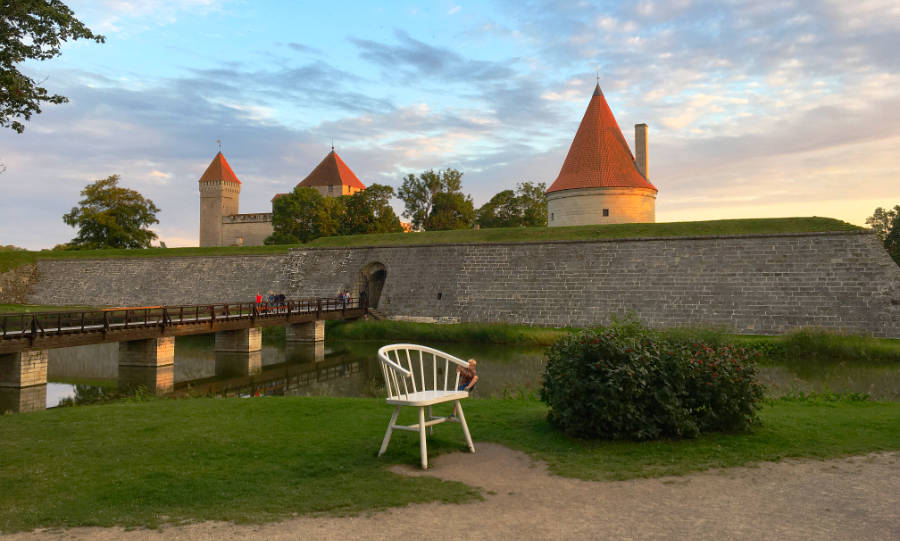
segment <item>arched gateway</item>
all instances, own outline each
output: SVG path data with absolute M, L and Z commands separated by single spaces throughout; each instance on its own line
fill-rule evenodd
M 377 308 L 385 282 L 387 274 L 385 267 L 381 262 L 372 262 L 363 267 L 358 274 L 353 293 L 354 297 L 361 299 L 365 298 L 370 308 Z

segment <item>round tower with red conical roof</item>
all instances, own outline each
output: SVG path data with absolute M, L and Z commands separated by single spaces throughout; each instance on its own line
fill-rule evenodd
M 239 198 L 241 183 L 229 165 L 221 151 L 219 151 L 199 180 L 200 202 L 200 246 L 224 246 L 223 235 L 223 217 L 239 213 Z
M 647 178 L 646 124 L 635 125 L 638 162 L 634 158 L 598 84 L 571 145 L 558 177 L 546 192 L 548 207 L 548 226 L 557 226 L 649 222 L 655 222 L 655 201 L 658 190 Z

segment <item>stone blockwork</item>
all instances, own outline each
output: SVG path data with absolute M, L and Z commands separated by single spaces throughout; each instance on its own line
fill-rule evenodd
M 310 322 L 288 325 L 285 329 L 285 340 L 288 342 L 319 342 L 325 340 L 325 322 L 320 320 Z
M 389 316 L 426 317 L 473 322 L 501 322 L 561 326 L 587 326 L 610 321 L 610 317 L 632 314 L 653 327 L 696 325 L 719 326 L 741 333 L 781 333 L 799 327 L 810 326 L 900 338 L 900 271 L 871 233 L 842 233 L 621 240 L 527 244 L 458 245 L 305 250 L 293 251 L 288 273 L 291 294 L 332 295 L 339 286 L 358 293 L 359 269 L 378 261 L 388 273 L 377 309 Z
M 41 260 L 39 264 L 40 280 L 33 284 L 28 297 L 29 302 L 52 304 L 110 305 L 115 306 L 195 304 L 254 301 L 257 292 L 282 291 L 286 255 L 248 255 L 241 256 L 101 259 L 97 260 Z
M 37 281 L 37 266 L 33 264 L 25 264 L 2 273 L 0 273 L 0 303 L 7 304 L 17 304 L 24 303 L 27 295 L 28 288 Z
M 247 352 L 260 351 L 262 348 L 262 333 L 261 328 L 253 328 L 225 331 L 219 331 L 215 333 L 215 352 Z
M 805 325 L 900 339 L 900 271 L 872 233 L 849 232 L 721 237 L 673 238 L 515 244 L 447 245 L 293 250 L 289 255 L 141 259 L 40 261 L 41 280 L 33 287 L 29 302 L 65 304 L 147 304 L 204 303 L 251 299 L 257 291 L 280 290 L 293 297 L 332 296 L 345 287 L 357 298 L 365 268 L 381 267 L 387 273 L 377 308 L 386 315 L 469 322 L 504 322 L 556 326 L 585 326 L 608 322 L 612 316 L 634 315 L 652 326 L 714 325 L 745 333 L 780 333 Z
M 38 385 L 45 385 L 47 381 L 47 372 L 48 358 L 46 350 L 26 350 L 20 352 L 0 355 L 0 387 L 8 387 L 19 388 Z
M 118 357 L 118 362 L 120 369 L 124 366 L 141 367 L 156 367 L 174 365 L 174 355 L 175 337 L 165 337 L 119 342 Z

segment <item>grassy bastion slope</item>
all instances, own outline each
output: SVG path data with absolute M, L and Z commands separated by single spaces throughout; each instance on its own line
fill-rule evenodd
M 606 239 L 683 237 L 776 234 L 847 231 L 861 231 L 860 227 L 836 219 L 819 217 L 799 217 L 793 218 L 745 219 L 635 224 L 620 224 L 562 227 L 500 228 L 424 232 L 338 236 L 320 238 L 305 244 L 243 247 L 196 247 L 172 248 L 84 250 L 0 251 L 0 275 L 21 266 L 33 264 L 42 259 L 88 259 L 130 257 L 174 257 L 234 255 L 283 254 L 294 248 L 314 248 L 451 244 L 569 241 L 585 241 Z

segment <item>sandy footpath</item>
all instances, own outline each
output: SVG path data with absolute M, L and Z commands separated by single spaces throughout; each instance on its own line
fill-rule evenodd
M 436 457 L 427 473 L 406 466 L 395 471 L 410 475 L 432 475 L 484 488 L 486 501 L 463 505 L 418 504 L 383 512 L 348 518 L 297 518 L 265 525 L 245 526 L 211 522 L 152 530 L 124 531 L 120 529 L 87 528 L 61 531 L 40 531 L 4 537 L 10 540 L 182 540 L 405 539 L 431 538 L 436 539 L 793 539 L 900 540 L 900 453 L 883 453 L 826 461 L 790 461 L 699 473 L 686 476 L 616 482 L 589 482 L 550 476 L 543 464 L 532 461 L 527 455 L 496 445 L 481 443 L 476 454 L 457 453 Z

